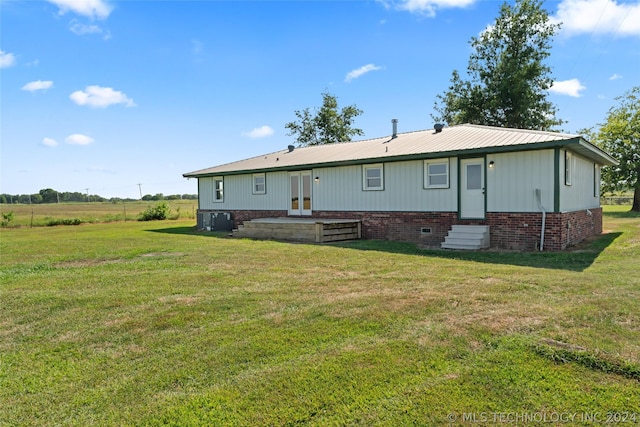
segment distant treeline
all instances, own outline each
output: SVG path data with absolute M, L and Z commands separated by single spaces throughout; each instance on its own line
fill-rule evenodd
M 99 195 L 92 195 L 87 193 L 75 192 L 61 192 L 51 189 L 41 189 L 39 193 L 14 195 L 8 194 L 0 194 L 0 204 L 13 204 L 17 203 L 30 204 L 63 203 L 61 202 L 109 202 L 113 203 L 138 201 L 140 199 L 122 198 L 105 198 Z M 146 194 L 141 199 L 145 201 L 157 201 L 164 200 L 197 199 L 197 195 L 193 194 L 185 194 L 165 195 L 159 193 L 154 195 Z

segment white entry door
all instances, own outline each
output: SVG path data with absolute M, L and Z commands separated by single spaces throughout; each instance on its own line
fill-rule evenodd
M 304 171 L 302 172 L 293 172 L 289 174 L 290 184 L 290 202 L 288 211 L 289 215 L 311 215 L 312 211 L 312 190 L 311 171 Z
M 470 158 L 460 160 L 461 173 L 460 188 L 460 218 L 485 219 L 485 188 L 484 165 L 484 158 Z

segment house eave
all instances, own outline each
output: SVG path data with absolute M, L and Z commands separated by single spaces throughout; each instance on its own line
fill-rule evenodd
M 248 169 L 239 169 L 211 171 L 199 173 L 198 171 L 182 174 L 186 178 L 203 178 L 217 176 L 223 176 L 282 171 L 293 171 L 322 168 L 396 162 L 416 160 L 425 160 L 437 158 L 479 156 L 499 153 L 512 152 L 534 151 L 562 147 L 567 147 L 580 154 L 602 164 L 616 164 L 615 159 L 579 137 L 569 139 L 543 142 L 531 144 L 496 146 L 491 147 L 421 153 L 393 156 L 381 156 L 351 160 L 309 163 L 293 165 L 268 167 Z

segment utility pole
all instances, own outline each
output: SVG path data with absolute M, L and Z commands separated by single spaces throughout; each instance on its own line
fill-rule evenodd
M 87 201 L 90 202 L 89 193 L 89 188 L 84 189 L 86 190 L 87 194 Z
M 139 186 L 140 199 L 142 200 L 143 195 L 142 197 L 141 183 L 136 184 Z

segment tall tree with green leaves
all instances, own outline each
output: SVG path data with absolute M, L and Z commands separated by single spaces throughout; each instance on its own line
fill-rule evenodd
M 440 115 L 432 115 L 433 119 L 453 125 L 467 123 L 535 130 L 550 130 L 564 121 L 556 118 L 556 107 L 547 100 L 548 90 L 552 85 L 551 68 L 543 62 L 550 54 L 552 40 L 561 25 L 549 22 L 549 16 L 539 0 L 517 0 L 513 7 L 505 2 L 501 7 L 499 17 L 477 37 L 472 37 L 470 43 L 473 49 L 467 68 L 468 80 L 463 79 L 457 70 L 453 70 L 450 88 L 443 94 L 437 96 L 434 109 Z
M 591 141 L 614 157 L 620 163 L 616 166 L 608 166 L 602 168 L 602 183 L 603 191 L 608 192 L 632 189 L 634 193 L 631 211 L 640 212 L 640 86 L 636 86 L 621 96 L 617 97 L 618 104 L 608 110 L 605 124 L 600 124 L 597 129 L 586 130 L 585 135 Z
M 353 136 L 364 134 L 362 130 L 357 128 L 352 127 L 353 121 L 358 115 L 362 114 L 362 110 L 358 109 L 356 105 L 350 105 L 339 110 L 338 105 L 337 98 L 327 92 L 322 93 L 323 101 L 323 106 L 319 109 L 315 109 L 313 113 L 307 108 L 301 111 L 294 111 L 298 121 L 286 123 L 285 126 L 290 131 L 287 135 L 296 137 L 296 142 L 301 146 L 329 144 L 331 143 L 351 141 Z

